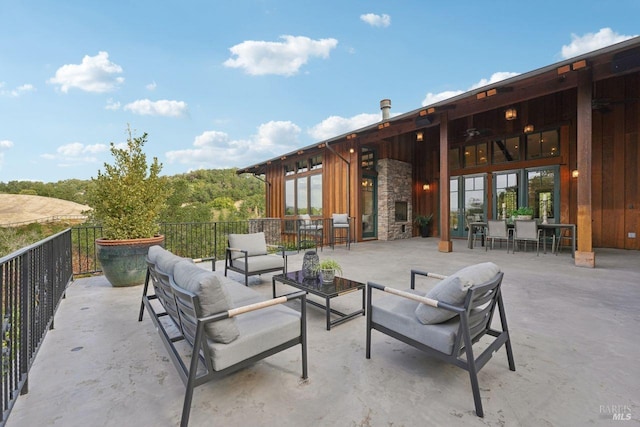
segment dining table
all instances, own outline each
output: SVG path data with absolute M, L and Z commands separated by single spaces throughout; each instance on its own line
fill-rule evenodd
M 576 245 L 576 225 L 569 223 L 538 223 L 538 228 L 541 229 L 544 235 L 543 242 L 543 252 L 546 253 L 546 238 L 549 232 L 553 232 L 553 235 L 560 236 L 563 229 L 568 229 L 571 233 L 571 237 L 572 257 L 575 257 Z M 482 230 L 483 238 L 485 234 L 485 230 L 487 226 L 487 222 L 479 221 L 474 222 L 470 222 L 468 230 L 468 248 L 473 250 L 474 241 L 473 236 L 478 230 Z M 513 221 L 507 221 L 507 225 L 510 229 L 514 227 Z M 552 247 L 552 252 L 556 251 L 556 249 Z M 560 230 L 560 234 L 556 232 Z

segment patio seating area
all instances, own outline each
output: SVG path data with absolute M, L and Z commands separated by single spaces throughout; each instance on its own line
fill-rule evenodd
M 345 277 L 365 283 L 369 281 L 401 289 L 409 289 L 412 268 L 446 275 L 472 264 L 491 261 L 505 274 L 501 285 L 516 369 L 512 373 L 504 349 L 494 354 L 491 361 L 478 374 L 485 418 L 476 416 L 467 372 L 376 331 L 372 331 L 373 358 L 366 359 L 366 316 L 360 316 L 326 331 L 325 311 L 312 306 L 307 307 L 308 380 L 300 379 L 300 349 L 287 349 L 244 369 L 199 387 L 193 398 L 190 425 L 314 426 L 543 425 L 601 425 L 610 423 L 618 413 L 640 422 L 640 366 L 637 362 L 640 295 L 640 258 L 638 252 L 596 248 L 597 269 L 575 267 L 570 252 L 544 256 L 529 251 L 506 257 L 503 251 L 469 250 L 466 240 L 453 240 L 454 253 L 439 253 L 437 237 L 358 243 L 319 255 L 340 261 Z M 55 328 L 48 333 L 29 376 L 29 393 L 18 398 L 6 426 L 62 425 L 66 426 L 179 425 L 185 389 L 149 317 L 138 323 L 142 287 L 112 288 L 103 276 L 77 279 L 69 288 L 55 318 Z M 278 272 L 249 277 L 249 286 L 267 297 L 272 295 L 272 275 Z M 335 309 L 352 311 L 363 304 L 360 291 L 336 298 Z M 300 269 L 304 253 L 288 256 L 289 271 Z M 429 278 L 416 282 L 416 289 L 426 291 L 438 281 Z M 231 271 L 229 277 L 243 284 L 245 276 Z M 218 260 L 216 271 L 224 271 L 224 260 Z M 299 302 L 290 301 L 286 305 L 299 310 Z M 285 285 L 279 285 L 279 294 L 286 292 Z

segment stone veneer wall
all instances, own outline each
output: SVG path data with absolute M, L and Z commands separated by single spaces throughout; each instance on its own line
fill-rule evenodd
M 390 159 L 378 160 L 378 240 L 395 240 L 408 238 L 412 238 L 412 224 L 411 219 L 413 218 L 412 209 L 412 168 L 411 164 L 396 160 Z M 395 217 L 395 202 L 407 202 L 407 221 L 396 222 Z

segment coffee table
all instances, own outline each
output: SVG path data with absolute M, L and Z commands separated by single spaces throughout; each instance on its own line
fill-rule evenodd
M 324 305 L 312 300 L 307 299 L 307 303 L 326 309 L 326 329 L 330 330 L 332 325 L 336 325 L 351 319 L 359 315 L 365 315 L 365 284 L 359 282 L 336 276 L 332 283 L 325 284 L 320 278 L 305 279 L 301 270 L 275 275 L 272 277 L 273 297 L 276 298 L 276 282 L 282 283 L 321 297 L 325 299 Z M 362 309 L 347 314 L 331 308 L 330 303 L 331 299 L 357 291 L 362 291 Z M 333 320 L 331 318 L 332 313 L 339 317 Z

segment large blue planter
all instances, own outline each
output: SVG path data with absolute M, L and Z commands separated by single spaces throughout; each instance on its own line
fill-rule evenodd
M 122 240 L 118 240 L 96 239 L 96 255 L 105 276 L 114 287 L 123 287 L 139 285 L 144 283 L 147 269 L 146 258 L 149 246 L 160 245 L 164 242 L 164 235 L 151 238 Z

